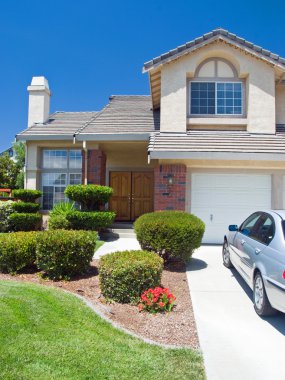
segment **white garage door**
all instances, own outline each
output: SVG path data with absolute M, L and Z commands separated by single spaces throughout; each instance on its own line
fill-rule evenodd
M 229 224 L 239 224 L 251 213 L 260 209 L 271 209 L 271 175 L 231 174 L 192 174 L 191 193 L 191 212 L 203 220 L 206 225 L 206 230 L 204 236 L 203 243 L 222 243 L 224 234 L 227 233 Z

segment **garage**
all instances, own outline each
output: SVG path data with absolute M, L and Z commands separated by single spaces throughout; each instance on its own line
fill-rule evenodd
M 219 244 L 223 242 L 223 235 L 227 232 L 229 224 L 239 224 L 252 212 L 261 209 L 271 209 L 271 175 L 243 174 L 193 173 L 191 177 L 191 204 L 191 212 L 203 220 L 206 226 L 203 243 Z

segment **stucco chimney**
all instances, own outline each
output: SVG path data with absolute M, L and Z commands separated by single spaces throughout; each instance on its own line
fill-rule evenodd
M 38 77 L 33 77 L 30 85 L 27 89 L 29 93 L 29 99 L 28 122 L 28 127 L 29 127 L 36 123 L 43 123 L 48 120 L 50 109 L 50 99 L 51 93 L 49 89 L 49 85 L 47 79 L 42 76 Z

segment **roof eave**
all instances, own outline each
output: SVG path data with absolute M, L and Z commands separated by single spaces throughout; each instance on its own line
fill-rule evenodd
M 279 153 L 268 153 L 246 152 L 211 152 L 191 152 L 183 151 L 179 152 L 175 151 L 156 151 L 149 148 L 149 153 L 150 159 L 208 159 L 231 160 L 235 161 L 240 160 L 273 161 L 284 161 L 285 157 L 285 154 Z

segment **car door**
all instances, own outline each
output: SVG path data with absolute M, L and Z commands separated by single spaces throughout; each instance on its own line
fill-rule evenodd
M 262 261 L 263 254 L 268 245 L 272 240 L 274 236 L 275 230 L 275 224 L 274 220 L 272 216 L 266 213 L 262 213 L 260 217 L 257 221 L 254 228 L 250 231 L 249 236 L 246 237 L 244 246 L 243 259 L 244 266 L 248 279 L 252 285 L 252 275 L 253 269 L 258 261 Z
M 255 212 L 248 217 L 241 225 L 236 235 L 233 243 L 235 254 L 234 263 L 238 270 L 248 283 L 250 282 L 250 260 L 248 256 L 249 249 L 248 244 L 250 247 L 252 238 L 248 237 L 251 235 L 254 235 L 255 231 L 258 227 L 261 219 L 262 212 Z

